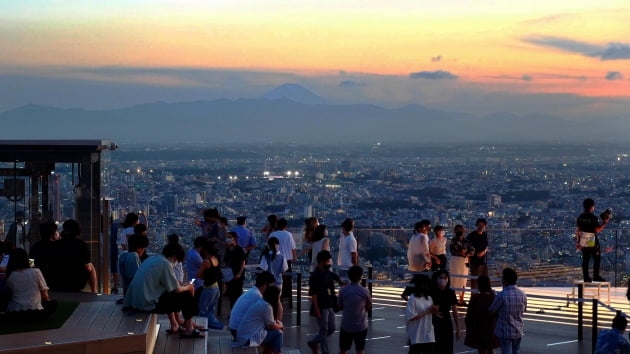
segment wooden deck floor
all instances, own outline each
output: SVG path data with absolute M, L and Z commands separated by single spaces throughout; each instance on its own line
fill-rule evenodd
M 164 315 L 160 315 L 158 322 L 159 330 L 153 354 L 172 354 L 176 353 L 187 354 L 206 354 L 208 346 L 207 343 L 207 338 L 197 338 L 193 339 L 187 338 L 181 338 L 175 334 L 167 334 L 166 331 L 170 326 L 168 319 Z M 195 317 L 194 322 L 198 325 L 205 327 L 207 327 L 207 319 L 202 317 Z
M 27 332 L 0 336 L 0 353 L 35 353 L 40 354 L 57 353 L 72 354 L 76 353 L 87 354 L 128 353 L 138 354 L 145 353 L 155 340 L 156 322 L 156 315 L 148 313 L 125 314 L 121 309 L 121 305 L 114 303 L 118 296 L 112 296 L 80 293 L 82 294 L 55 294 L 57 299 L 70 299 L 81 302 L 61 328 L 34 332 Z

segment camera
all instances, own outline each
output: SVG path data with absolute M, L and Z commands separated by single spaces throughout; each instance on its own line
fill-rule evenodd
M 600 218 L 605 221 L 609 219 L 610 219 L 612 213 L 612 209 L 611 208 L 607 208 L 605 211 L 600 214 Z

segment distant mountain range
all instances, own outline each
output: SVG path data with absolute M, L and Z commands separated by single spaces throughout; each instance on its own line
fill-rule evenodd
M 521 116 L 505 113 L 480 116 L 436 110 L 419 105 L 410 105 L 394 109 L 365 104 L 338 105 L 326 103 L 325 99 L 296 84 L 286 84 L 270 91 L 258 99 L 219 100 L 171 103 L 160 102 L 143 104 L 120 109 L 102 110 L 66 109 L 30 104 L 0 114 L 0 139 L 111 139 L 119 143 L 131 142 L 146 143 L 156 142 L 171 143 L 234 143 L 291 142 L 316 144 L 367 142 L 549 142 L 626 142 L 630 124 L 630 117 L 615 117 L 587 122 L 575 122 L 544 115 L 531 115 Z

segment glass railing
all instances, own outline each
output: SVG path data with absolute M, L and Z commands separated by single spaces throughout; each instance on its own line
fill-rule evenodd
M 519 284 L 523 286 L 570 286 L 574 280 L 582 279 L 582 256 L 580 251 L 576 250 L 575 229 L 488 229 L 489 244 L 488 259 L 489 274 L 491 278 L 499 278 L 504 267 L 514 268 L 519 273 Z M 358 229 L 353 232 L 358 242 L 360 265 L 372 265 L 375 280 L 385 283 L 391 281 L 403 283 L 406 275 L 408 279 L 406 252 L 409 239 L 412 233 L 412 229 Z M 626 286 L 630 271 L 630 229 L 605 229 L 599 236 L 601 247 L 601 276 L 610 281 L 612 286 Z M 184 228 L 150 228 L 150 234 L 152 241 L 151 252 L 159 253 L 169 233 L 178 233 L 182 238 L 182 244 L 189 247 L 199 232 L 198 228 L 193 226 Z M 250 260 L 255 261 L 259 258 L 265 242 L 263 233 L 254 232 L 259 246 L 250 256 Z M 299 253 L 307 246 L 302 240 L 302 229 L 288 229 L 293 233 Z M 331 251 L 336 261 L 338 250 L 339 235 L 333 230 L 331 237 Z M 300 257 L 301 265 L 296 268 L 307 273 L 309 260 L 306 254 Z M 449 244 L 447 242 L 447 256 L 450 260 Z M 592 261 L 588 269 L 592 277 Z M 453 235 L 446 234 L 447 240 Z

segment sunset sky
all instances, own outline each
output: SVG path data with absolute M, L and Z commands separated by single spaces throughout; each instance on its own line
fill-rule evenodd
M 298 83 L 333 103 L 371 103 L 394 107 L 412 103 L 456 111 L 484 114 L 503 111 L 521 114 L 538 112 L 572 118 L 626 114 L 630 112 L 630 8 L 627 1 L 598 0 L 428 1 L 339 0 L 121 1 L 42 1 L 22 0 L 0 2 L 0 112 L 28 103 L 48 104 L 62 107 L 109 108 L 160 100 L 179 101 L 222 98 L 257 97 L 281 83 Z

